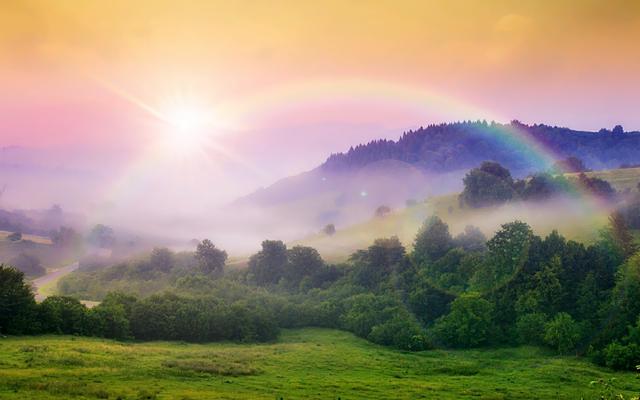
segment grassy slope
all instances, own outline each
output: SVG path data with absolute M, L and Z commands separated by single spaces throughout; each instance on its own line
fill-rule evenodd
M 368 247 L 378 237 L 398 236 L 408 248 L 425 218 L 433 214 L 437 215 L 450 225 L 451 231 L 455 234 L 462 232 L 467 224 L 472 224 L 481 228 L 487 236 L 491 236 L 501 224 L 519 219 L 529 223 L 537 234 L 546 235 L 556 228 L 568 238 L 588 243 L 596 239 L 599 229 L 607 223 L 607 214 L 596 215 L 588 210 L 581 210 L 573 204 L 551 204 L 535 206 L 531 204 L 509 204 L 504 206 L 479 209 L 461 209 L 458 204 L 458 194 L 451 194 L 432 198 L 411 207 L 397 210 L 385 218 L 378 218 L 339 230 L 331 237 L 319 234 L 297 241 L 291 244 L 303 244 L 317 248 L 326 259 L 332 261 L 342 261 L 356 250 Z M 588 175 L 599 177 L 608 181 L 618 190 L 629 188 L 634 189 L 640 180 L 640 168 L 590 172 Z
M 610 182 L 615 189 L 621 191 L 627 189 L 636 190 L 637 186 L 640 181 L 640 168 L 630 168 L 626 169 L 617 169 L 587 172 L 586 175 L 592 177 L 594 176 L 607 181 Z M 578 174 L 567 174 L 567 176 L 573 176 L 577 177 Z
M 615 377 L 615 392 L 640 392 L 640 381 L 635 373 L 616 373 L 595 367 L 587 361 L 574 358 L 552 356 L 540 349 L 528 347 L 505 349 L 404 353 L 374 345 L 343 332 L 317 329 L 285 331 L 278 343 L 257 345 L 219 344 L 200 345 L 158 342 L 137 344 L 124 344 L 107 340 L 66 337 L 42 337 L 8 338 L 0 339 L 0 399 L 124 398 L 128 399 L 147 398 L 140 395 L 157 393 L 157 399 L 274 399 L 281 395 L 285 399 L 406 399 L 432 398 L 445 399 L 482 398 L 498 399 L 537 398 L 598 398 L 599 389 L 588 384 L 595 379 Z

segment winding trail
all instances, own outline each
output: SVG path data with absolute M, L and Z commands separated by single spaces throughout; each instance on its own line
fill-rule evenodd
M 47 296 L 41 293 L 40 292 L 41 288 L 46 285 L 74 271 L 79 268 L 79 264 L 76 260 L 76 262 L 60 268 L 54 270 L 50 272 L 45 275 L 33 280 L 32 285 L 35 293 L 35 297 L 38 302 L 43 301 Z

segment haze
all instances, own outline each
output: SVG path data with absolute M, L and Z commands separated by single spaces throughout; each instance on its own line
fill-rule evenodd
M 0 205 L 9 208 L 44 208 L 58 202 L 66 210 L 84 213 L 91 222 L 111 222 L 150 229 L 182 222 L 182 228 L 205 224 L 202 215 L 214 215 L 215 209 L 274 181 L 316 167 L 331 154 L 373 139 L 399 137 L 403 131 L 432 123 L 476 119 L 507 121 L 512 119 L 590 130 L 621 124 L 633 128 L 640 127 L 640 116 L 635 108 L 640 99 L 639 3 L 586 1 L 508 3 L 499 1 L 402 2 L 298 2 L 136 1 L 89 2 L 81 1 L 4 1 L 0 8 L 0 169 L 7 188 Z M 199 226 L 199 232 L 217 229 Z

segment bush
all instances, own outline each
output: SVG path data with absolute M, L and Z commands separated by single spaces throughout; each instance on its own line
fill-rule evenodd
M 488 342 L 491 333 L 493 329 L 493 315 L 494 309 L 493 304 L 488 301 L 477 296 L 467 295 L 463 295 L 452 302 L 450 313 L 440 318 L 436 323 L 433 329 L 436 339 L 447 345 L 455 347 L 474 347 Z
M 407 313 L 402 313 L 381 324 L 374 326 L 368 336 L 368 340 L 378 344 L 395 347 L 399 349 L 413 351 L 422 351 L 429 347 L 424 331 L 413 317 Z
M 605 365 L 610 368 L 618 370 L 636 370 L 636 366 L 640 363 L 640 346 L 634 343 L 624 345 L 614 342 L 605 347 L 603 352 Z
M 576 346 L 580 339 L 580 330 L 578 325 L 568 313 L 558 313 L 553 319 L 545 325 L 544 342 L 555 348 L 559 354 L 566 354 L 575 349 Z

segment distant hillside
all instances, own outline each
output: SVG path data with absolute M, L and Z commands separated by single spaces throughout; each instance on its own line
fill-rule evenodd
M 618 168 L 621 164 L 637 164 L 640 160 L 640 132 L 625 132 L 618 126 L 611 131 L 604 129 L 597 132 L 587 132 L 543 125 L 526 125 L 515 121 L 509 124 L 489 123 L 483 122 L 467 122 L 433 125 L 404 133 L 398 141 L 386 140 L 378 140 L 351 148 L 347 153 L 332 154 L 322 166 L 323 170 L 340 171 L 357 169 L 376 161 L 387 159 L 402 161 L 433 172 L 444 172 L 473 168 L 483 161 L 490 160 L 497 161 L 516 173 L 522 174 L 539 170 L 542 166 L 536 163 L 529 154 L 533 150 L 528 146 L 521 146 L 517 138 L 520 134 L 527 136 L 561 158 L 572 156 L 582 159 L 589 168 L 596 169 Z
M 410 248 L 417 232 L 425 219 L 431 215 L 437 215 L 448 224 L 453 234 L 461 233 L 468 224 L 479 227 L 487 236 L 492 236 L 501 224 L 517 219 L 527 222 L 537 234 L 546 235 L 555 229 L 570 239 L 589 244 L 598 238 L 600 229 L 608 222 L 608 214 L 594 215 L 587 209 L 581 210 L 571 201 L 561 201 L 557 200 L 540 203 L 528 203 L 518 202 L 483 208 L 461 208 L 458 201 L 458 193 L 440 196 L 435 196 L 403 208 L 398 208 L 383 218 L 372 217 L 367 221 L 340 229 L 332 236 L 319 232 L 304 238 L 291 242 L 290 245 L 306 245 L 316 248 L 324 258 L 335 262 L 344 261 L 357 250 L 365 248 L 377 238 L 382 237 L 398 236 L 404 245 Z M 607 180 L 617 191 L 636 190 L 640 181 L 640 168 L 629 168 L 590 172 L 586 175 Z M 567 177 L 576 177 L 578 174 L 566 174 Z
M 264 232 L 273 232 L 274 220 L 281 229 L 283 239 L 299 237 L 319 230 L 324 224 L 333 223 L 341 227 L 368 220 L 378 206 L 383 205 L 396 209 L 431 196 L 457 192 L 462 189 L 462 178 L 467 171 L 486 160 L 498 161 L 520 177 L 547 168 L 538 152 L 520 138 L 541 144 L 547 154 L 553 154 L 558 159 L 574 156 L 582 159 L 587 167 L 595 170 L 617 168 L 623 164 L 640 164 L 640 132 L 624 132 L 621 127 L 597 132 L 585 132 L 543 125 L 528 126 L 515 121 L 509 124 L 478 122 L 466 122 L 436 125 L 404 133 L 398 141 L 380 140 L 353 147 L 345 153 L 332 154 L 322 165 L 311 171 L 280 180 L 273 185 L 255 192 L 236 201 L 234 206 L 253 211 L 265 221 L 251 220 L 258 232 L 262 224 Z

